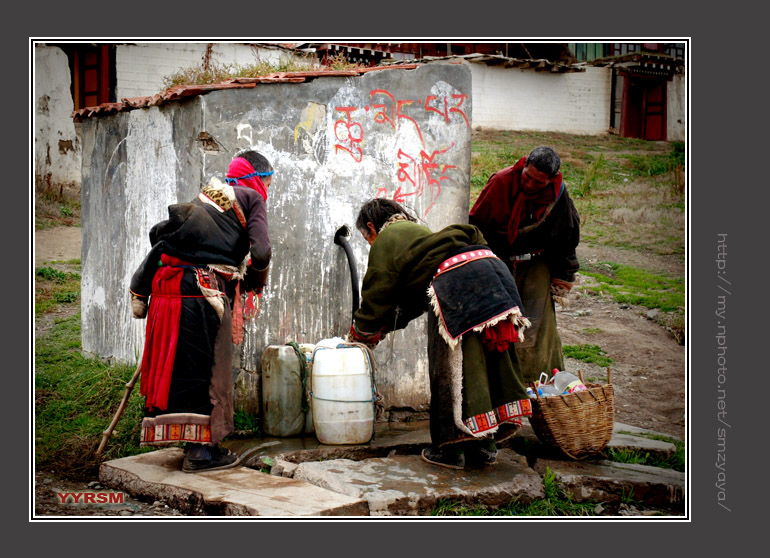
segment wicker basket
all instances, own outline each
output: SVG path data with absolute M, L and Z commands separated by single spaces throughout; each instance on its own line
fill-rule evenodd
M 558 448 L 565 454 L 574 459 L 581 459 L 600 452 L 605 448 L 611 439 L 614 423 L 614 395 L 608 368 L 608 384 L 584 384 L 590 389 L 566 395 L 543 397 L 538 396 L 532 400 L 532 414 L 529 419 L 532 427 L 539 440 L 544 444 Z M 582 382 L 582 374 L 578 372 Z

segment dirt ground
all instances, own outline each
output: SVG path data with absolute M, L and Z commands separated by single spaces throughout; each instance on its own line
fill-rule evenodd
M 685 401 L 686 391 L 685 346 L 680 345 L 672 333 L 647 316 L 647 310 L 618 304 L 610 300 L 579 294 L 579 287 L 587 278 L 579 277 L 578 284 L 571 295 L 568 308 L 556 310 L 563 345 L 591 344 L 600 346 L 614 362 L 610 366 L 614 389 L 617 422 L 650 429 L 685 440 Z M 61 504 L 57 492 L 97 492 L 105 489 L 94 483 L 73 482 L 58 478 L 54 471 L 35 471 L 35 514 L 48 516 L 99 515 L 133 515 L 168 516 L 181 515 L 161 502 L 142 502 L 126 496 L 125 503 L 100 506 L 91 505 Z M 35 268 L 52 261 L 64 261 L 80 258 L 80 227 L 57 227 L 36 232 Z M 684 264 L 673 258 L 643 256 L 635 252 L 603 247 L 590 247 L 581 245 L 577 252 L 582 262 L 609 261 L 636 266 L 654 271 L 685 275 Z M 567 358 L 567 370 L 581 371 L 586 379 L 606 377 L 606 368 Z M 51 320 L 41 320 L 37 327 L 44 329 Z
M 614 362 L 610 366 L 612 383 L 614 387 L 617 422 L 650 429 L 684 440 L 686 428 L 685 415 L 686 377 L 685 357 L 686 347 L 680 344 L 674 334 L 649 317 L 648 309 L 619 304 L 607 299 L 583 295 L 577 292 L 570 297 L 569 307 L 565 310 L 557 310 L 557 321 L 563 345 L 591 344 L 600 346 Z M 578 255 L 581 262 L 594 262 L 609 261 L 682 276 L 686 273 L 684 264 L 673 258 L 643 256 L 635 252 L 599 247 L 578 246 Z M 583 371 L 584 377 L 606 377 L 606 368 L 568 359 L 565 367 Z M 583 276 L 578 279 L 578 286 L 587 279 Z
M 81 228 L 72 226 L 59 226 L 35 231 L 35 268 L 40 267 L 46 262 L 55 261 L 67 261 L 81 258 Z

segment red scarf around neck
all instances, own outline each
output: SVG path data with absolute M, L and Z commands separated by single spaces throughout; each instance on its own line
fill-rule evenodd
M 469 213 L 473 221 L 486 223 L 500 227 L 507 225 L 507 235 L 508 241 L 511 245 L 517 236 L 521 221 L 525 215 L 532 214 L 534 219 L 539 220 L 543 217 L 549 205 L 555 201 L 561 192 L 563 181 L 561 171 L 555 176 L 546 188 L 532 194 L 526 194 L 521 188 L 521 176 L 526 163 L 526 157 L 522 157 L 516 164 L 493 174 Z

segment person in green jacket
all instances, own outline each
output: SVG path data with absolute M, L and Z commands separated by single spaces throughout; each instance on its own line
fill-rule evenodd
M 356 226 L 371 247 L 362 287 L 360 308 L 354 313 L 348 339 L 374 347 L 390 332 L 402 328 L 424 313 L 428 313 L 428 353 L 430 390 L 430 421 L 431 445 L 422 451 L 422 458 L 431 464 L 461 470 L 467 465 L 491 464 L 496 463 L 498 443 L 516 434 L 521 426 L 521 417 L 531 415 L 531 404 L 522 378 L 514 368 L 507 350 L 510 344 L 522 340 L 529 321 L 523 314 L 520 298 L 512 274 L 489 248 L 478 228 L 467 224 L 450 225 L 435 233 L 420 223 L 401 205 L 389 199 L 379 198 L 366 202 L 360 209 Z

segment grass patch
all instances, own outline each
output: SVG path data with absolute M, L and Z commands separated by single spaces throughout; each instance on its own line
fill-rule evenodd
M 494 513 L 484 507 L 479 505 L 475 506 L 469 506 L 460 502 L 444 499 L 440 499 L 430 514 L 432 516 L 485 516 L 494 515 Z
M 604 162 L 603 154 L 601 152 L 598 157 L 587 169 L 583 176 L 582 182 L 575 188 L 573 188 L 573 195 L 577 197 L 583 197 L 589 195 L 597 184 L 597 180 L 599 176 L 599 172 Z
M 302 60 L 293 57 L 282 59 L 276 62 L 258 60 L 250 64 L 222 64 L 204 57 L 200 65 L 184 68 L 163 78 L 163 88 L 186 85 L 200 85 L 220 83 L 229 79 L 260 77 L 276 73 L 284 73 L 325 70 L 334 71 L 354 70 L 367 67 L 365 65 L 348 61 L 342 52 L 335 57 L 330 57 L 324 66 L 319 67 L 315 58 L 311 55 Z
M 604 332 L 601 328 L 582 328 L 581 332 L 586 335 L 596 335 Z
M 80 283 L 81 277 L 79 273 L 67 272 L 50 267 L 42 267 L 35 270 L 35 314 L 36 318 L 53 311 L 63 304 L 72 304 L 79 303 L 80 297 Z
M 98 360 L 85 357 L 80 350 L 80 314 L 75 314 L 54 324 L 47 334 L 35 342 L 35 458 L 36 466 L 53 470 L 66 477 L 78 479 L 94 478 L 100 461 L 94 456 L 103 432 L 110 423 L 125 392 L 125 386 L 135 371 L 135 367 L 126 365 L 110 366 Z M 136 387 L 122 416 L 105 449 L 103 458 L 110 459 L 139 453 L 140 422 L 143 415 L 141 398 Z
M 633 176 L 642 177 L 650 177 L 665 174 L 671 171 L 671 164 L 669 155 L 655 155 L 651 156 L 633 155 L 626 155 L 627 167 Z
M 612 448 L 602 453 L 606 458 L 615 462 L 639 464 L 670 469 L 681 472 L 685 471 L 686 456 L 685 455 L 685 445 L 683 441 L 663 435 L 647 433 L 632 433 L 628 432 L 627 434 L 670 443 L 675 445 L 675 449 L 674 453 L 667 457 L 661 455 L 640 450 L 628 450 Z
M 558 482 L 555 473 L 548 467 L 543 477 L 543 484 L 545 496 L 542 500 L 537 500 L 527 504 L 522 504 L 517 501 L 512 502 L 509 507 L 510 515 L 529 516 L 592 516 L 596 507 L 596 502 L 575 502 L 570 494 L 565 491 Z
M 260 422 L 258 416 L 247 412 L 242 409 L 234 409 L 234 430 L 240 432 L 248 432 L 258 437 L 260 429 Z
M 586 266 L 581 273 L 594 279 L 598 282 L 600 292 L 609 294 L 616 302 L 642 306 L 652 309 L 657 308 L 663 311 L 684 311 L 684 277 L 672 277 L 656 274 L 631 266 L 605 262 Z M 594 288 L 588 287 L 589 292 Z
M 563 353 L 564 357 L 570 358 L 605 367 L 614 362 L 612 358 L 607 357 L 605 352 L 597 345 L 585 344 L 579 345 L 567 345 L 563 346 Z
M 74 226 L 80 224 L 81 207 L 80 189 L 71 184 L 66 187 L 42 186 L 36 187 L 35 198 L 35 230 L 47 229 L 56 226 Z
M 561 487 L 554 472 L 548 467 L 543 477 L 544 498 L 525 503 L 514 499 L 508 505 L 496 510 L 488 510 L 482 506 L 470 506 L 457 502 L 444 499 L 440 500 L 431 512 L 431 516 L 590 516 L 595 515 L 596 502 L 575 502 L 570 494 Z

